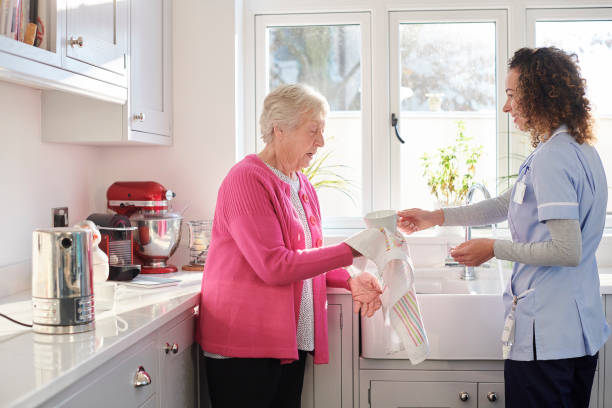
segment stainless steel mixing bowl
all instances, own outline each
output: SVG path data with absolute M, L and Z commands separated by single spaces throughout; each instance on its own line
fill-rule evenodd
M 154 214 L 138 214 L 131 217 L 130 219 L 132 226 L 136 227 L 134 238 L 137 255 L 144 261 L 146 266 L 153 267 L 166 267 L 166 261 L 175 251 L 180 241 L 182 224 L 182 218 L 179 214 L 171 213 L 156 213 Z

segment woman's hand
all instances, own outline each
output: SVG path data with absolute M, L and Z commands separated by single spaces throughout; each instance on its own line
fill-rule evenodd
M 444 214 L 442 210 L 428 211 L 416 208 L 409 209 L 398 211 L 398 228 L 402 231 L 408 234 L 435 226 L 440 225 L 444 222 Z
M 361 310 L 361 315 L 371 317 L 382 305 L 380 298 L 382 291 L 375 277 L 369 273 L 364 272 L 359 275 L 348 280 L 354 303 L 354 312 L 357 313 Z
M 492 258 L 494 255 L 494 239 L 473 239 L 462 243 L 450 251 L 450 254 L 453 258 L 456 261 L 467 266 L 478 266 Z

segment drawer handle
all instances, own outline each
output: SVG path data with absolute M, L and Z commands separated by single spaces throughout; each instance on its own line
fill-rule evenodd
M 133 115 L 133 119 L 136 121 L 139 121 L 144 122 L 145 120 L 145 114 L 141 112 Z
M 177 354 L 179 350 L 179 345 L 175 343 L 174 342 L 172 346 L 170 346 L 170 344 L 166 342 L 164 346 L 164 350 L 165 354 L 169 354 L 170 352 L 170 350 L 173 354 Z
M 464 402 L 468 400 L 469 398 L 469 393 L 464 391 L 463 391 L 459 393 L 459 399 Z
M 78 46 L 80 48 L 82 48 L 84 44 L 84 41 L 82 36 L 80 36 L 77 38 L 71 37 L 69 41 L 69 45 L 73 48 L 76 46 Z
M 143 366 L 140 366 L 134 378 L 134 387 L 137 388 L 146 386 L 151 384 L 151 379 L 150 375 L 146 372 Z
M 497 396 L 495 392 L 488 392 L 487 395 L 487 399 L 492 402 L 494 402 L 498 400 Z

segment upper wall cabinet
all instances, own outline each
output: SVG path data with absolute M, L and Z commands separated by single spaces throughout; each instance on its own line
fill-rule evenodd
M 115 102 L 125 103 L 127 99 L 127 73 L 126 64 L 128 17 L 128 0 L 79 1 L 73 0 L 2 0 L 0 4 L 0 79 L 31 85 L 45 89 L 56 89 L 73 92 Z
M 120 105 L 69 93 L 51 90 L 42 92 L 42 136 L 44 141 L 68 143 L 103 145 L 142 144 L 161 145 L 170 145 L 172 141 L 172 96 L 171 31 L 172 11 L 171 0 L 130 0 L 128 11 L 128 26 L 127 61 L 129 82 L 127 103 Z M 103 51 L 98 55 L 78 55 L 81 60 L 98 58 L 95 63 L 102 67 L 107 67 L 109 74 L 114 69 L 112 63 L 112 42 L 102 40 L 99 34 L 97 46 L 108 49 L 106 55 Z M 78 39 L 82 31 L 76 31 L 74 35 Z M 101 18 L 106 19 L 107 15 L 102 12 Z M 83 42 L 87 41 L 83 33 Z
M 130 40 L 130 87 L 129 91 L 130 107 L 127 118 L 132 132 L 140 132 L 131 135 L 135 139 L 146 137 L 145 133 L 169 137 L 171 133 L 172 107 L 172 95 L 171 80 L 172 76 L 171 51 L 171 2 L 167 0 L 132 0 L 130 18 L 131 23 Z
M 122 86 L 127 86 L 126 54 L 127 50 L 127 0 L 111 0 L 101 1 L 79 0 L 66 0 L 66 46 L 65 58 L 62 64 L 66 69 Z

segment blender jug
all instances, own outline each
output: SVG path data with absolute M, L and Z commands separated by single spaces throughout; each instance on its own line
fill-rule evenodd
M 199 268 L 196 270 L 203 270 L 210 242 L 212 231 L 212 220 L 192 220 L 187 223 L 189 230 L 190 266 Z

